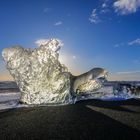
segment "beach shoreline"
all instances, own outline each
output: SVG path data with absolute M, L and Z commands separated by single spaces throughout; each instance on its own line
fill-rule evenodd
M 0 140 L 7 139 L 65 139 L 91 139 L 95 140 L 102 139 L 118 140 L 125 139 L 125 140 L 130 139 L 139 139 L 140 135 L 140 99 L 130 99 L 125 101 L 110 101 L 92 100 L 80 101 L 75 104 L 70 105 L 58 106 L 45 106 L 22 108 L 17 108 L 4 110 L 0 111 Z

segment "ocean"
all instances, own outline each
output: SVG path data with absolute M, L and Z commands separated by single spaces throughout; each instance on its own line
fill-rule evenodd
M 129 91 L 128 93 L 125 89 L 121 88 L 128 85 L 128 83 L 132 85 L 132 82 L 108 82 L 100 89 L 96 92 L 92 93 L 83 93 L 77 96 L 76 98 L 76 102 L 81 100 L 96 99 L 107 101 L 112 101 L 125 100 L 133 98 L 140 98 L 140 93 L 134 94 L 131 92 Z M 28 107 L 28 106 L 23 104 L 19 104 L 19 102 L 21 95 L 20 91 L 18 87 L 14 81 L 3 81 L 5 82 L 0 82 L 0 110 L 12 108 L 23 107 Z M 133 87 L 135 83 L 135 85 L 139 85 L 139 82 L 133 82 Z M 116 94 L 116 90 L 118 90 L 117 92 Z

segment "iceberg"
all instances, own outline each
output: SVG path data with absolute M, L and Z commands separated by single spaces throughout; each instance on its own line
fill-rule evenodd
M 59 58 L 59 51 L 62 45 L 61 41 L 57 39 L 52 39 L 48 40 L 43 42 L 44 43 L 39 43 L 39 47 L 34 49 L 27 49 L 20 46 L 14 46 L 9 48 L 5 48 L 2 52 L 2 55 L 4 60 L 6 64 L 6 66 L 10 73 L 13 77 L 19 88 L 21 93 L 20 102 L 31 105 L 51 104 L 70 104 L 75 103 L 76 100 L 77 102 L 77 96 L 79 99 L 79 95 L 84 92 L 86 94 L 94 91 L 94 92 L 102 87 L 102 83 L 104 82 L 106 78 L 108 73 L 105 69 L 101 68 L 94 68 L 91 70 L 85 73 L 78 76 L 75 76 L 71 74 L 72 73 L 68 71 L 68 69 L 65 65 L 60 63 Z

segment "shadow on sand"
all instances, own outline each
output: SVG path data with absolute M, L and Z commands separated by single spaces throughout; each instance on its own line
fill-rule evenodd
M 54 139 L 75 140 L 73 139 L 80 140 L 78 139 L 85 140 L 126 140 L 131 139 L 135 140 L 140 139 L 140 131 L 129 126 L 129 124 L 124 124 L 100 112 L 98 112 L 87 107 L 87 105 L 93 106 L 101 108 L 105 108 L 110 109 L 117 112 L 116 117 L 122 117 L 126 115 L 132 114 L 133 118 L 129 121 L 133 121 L 134 125 L 140 123 L 139 119 L 134 118 L 140 118 L 140 114 L 139 111 L 133 111 L 126 109 L 121 106 L 125 105 L 138 106 L 140 110 L 140 100 L 117 101 L 113 102 L 106 101 L 92 100 L 88 100 L 86 101 L 81 101 L 73 105 L 59 106 L 53 107 L 55 106 L 44 107 L 22 108 L 9 110 L 5 112 L 0 112 L 0 140 L 5 139 L 44 139 Z M 121 116 L 120 114 L 121 111 Z

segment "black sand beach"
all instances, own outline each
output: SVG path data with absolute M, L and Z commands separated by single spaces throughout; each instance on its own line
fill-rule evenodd
M 140 100 L 136 100 L 132 99 L 133 100 L 121 101 L 115 101 L 117 102 L 109 101 L 90 100 L 84 101 L 80 101 L 74 105 L 58 106 L 51 106 L 27 108 L 22 108 L 0 111 L 0 140 L 9 139 L 9 140 L 14 139 L 33 139 L 31 140 L 40 139 L 61 139 L 70 140 L 79 139 L 86 140 L 84 139 L 99 140 L 125 140 L 129 139 L 134 140 L 140 140 Z

